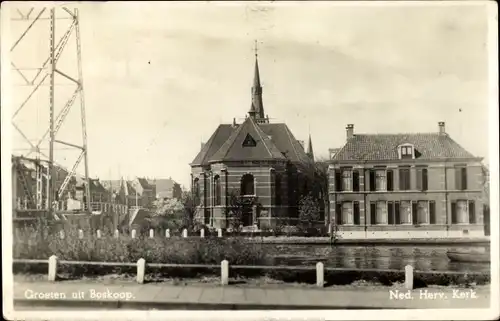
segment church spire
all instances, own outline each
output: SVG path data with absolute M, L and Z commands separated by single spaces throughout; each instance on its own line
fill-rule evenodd
M 309 139 L 308 143 L 307 152 L 306 154 L 313 160 L 314 160 L 314 156 L 312 142 L 311 136 L 309 133 Z
M 257 123 L 268 123 L 268 119 L 265 117 L 263 104 L 262 97 L 262 89 L 260 81 L 260 75 L 258 61 L 258 54 L 257 41 L 255 41 L 255 45 L 254 49 L 255 51 L 255 63 L 254 76 L 252 90 L 252 98 L 251 107 L 249 113 L 249 115 L 255 119 Z

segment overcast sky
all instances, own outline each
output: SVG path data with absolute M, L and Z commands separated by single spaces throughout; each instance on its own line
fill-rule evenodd
M 241 121 L 250 107 L 254 61 L 253 40 L 259 40 L 259 57 L 265 113 L 275 122 L 286 122 L 296 137 L 306 141 L 310 131 L 316 156 L 327 156 L 328 148 L 340 147 L 345 143 L 345 125 L 353 122 L 355 133 L 436 132 L 440 121 L 446 121 L 446 131 L 458 142 L 475 155 L 488 158 L 488 101 L 487 12 L 485 6 L 471 5 L 394 6 L 315 3 L 286 4 L 170 3 L 96 3 L 79 5 L 90 174 L 104 179 L 132 176 L 171 177 L 184 185 L 189 186 L 189 164 L 199 151 L 201 142 L 207 140 L 220 123 L 231 123 L 234 116 Z M 19 66 L 39 67 L 48 53 L 48 24 L 45 20 L 38 23 L 12 53 L 12 59 Z M 32 140 L 40 136 L 47 125 L 48 87 L 43 87 L 19 115 L 18 119 Z M 76 143 L 81 140 L 78 124 L 78 100 L 57 137 Z M 60 59 L 59 68 L 76 78 L 74 38 L 71 38 Z M 58 76 L 55 83 L 67 85 L 56 89 L 56 111 L 60 110 L 71 94 L 70 82 Z M 61 163 L 71 165 L 77 154 L 58 149 L 56 158 Z M 15 86 L 13 99 L 16 106 L 24 100 L 31 88 Z M 12 42 L 21 33 L 23 22 L 17 21 L 11 24 Z M 67 20 L 58 20 L 56 27 L 57 38 L 65 31 Z M 21 85 L 22 79 L 13 71 L 12 82 Z M 14 147 L 21 148 L 19 136 L 14 136 Z M 63 17 L 66 13 L 60 9 L 56 15 Z

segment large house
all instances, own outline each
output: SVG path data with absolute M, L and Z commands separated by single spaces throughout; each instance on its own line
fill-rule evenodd
M 300 197 L 308 191 L 309 177 L 301 170 L 311 162 L 312 154 L 312 145 L 309 146 L 311 156 L 308 156 L 303 146 L 294 136 L 285 123 L 270 123 L 269 118 L 264 112 L 258 60 L 256 55 L 250 110 L 244 121 L 238 124 L 234 118 L 232 124 L 220 124 L 191 163 L 192 189 L 194 198 L 199 201 L 199 205 L 196 219 L 213 227 L 227 227 L 231 218 L 228 212 L 233 196 L 242 197 L 246 202 L 243 211 L 243 226 L 269 227 L 285 219 L 289 222 L 298 218 L 298 204 Z
M 169 179 L 155 179 L 149 182 L 155 187 L 155 196 L 157 200 L 176 199 L 180 200 L 182 197 L 182 190 L 180 185 L 172 179 L 168 178 Z
M 444 122 L 439 122 L 437 132 L 431 133 L 396 134 L 354 134 L 354 124 L 347 125 L 347 142 L 341 149 L 335 152 L 329 167 L 330 222 L 335 225 L 341 237 L 358 239 L 365 238 L 410 238 L 479 237 L 484 235 L 482 196 L 483 180 L 481 158 L 476 157 L 463 148 L 446 133 Z

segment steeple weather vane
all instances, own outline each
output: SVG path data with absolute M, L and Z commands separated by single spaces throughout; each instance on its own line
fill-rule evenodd
M 255 57 L 259 56 L 258 55 L 258 47 L 257 40 L 254 40 L 254 47 Z

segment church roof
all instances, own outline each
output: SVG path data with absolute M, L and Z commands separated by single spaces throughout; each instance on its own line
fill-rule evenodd
M 256 160 L 285 160 L 286 158 L 282 153 L 275 145 L 269 135 L 265 133 L 253 119 L 252 117 L 248 117 L 231 135 L 215 154 L 210 158 L 210 162 L 221 161 L 233 161 Z
M 229 137 L 236 128 L 229 124 L 221 124 L 215 131 L 210 138 L 205 144 L 201 150 L 195 158 L 190 165 L 195 166 L 208 165 L 208 161 L 219 149 Z

